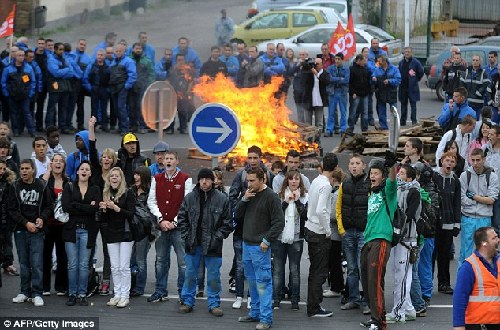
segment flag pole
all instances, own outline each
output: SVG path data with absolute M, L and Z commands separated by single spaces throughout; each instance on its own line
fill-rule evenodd
M 12 33 L 10 37 L 9 54 L 9 63 L 10 63 L 12 55 L 12 51 L 11 51 L 13 44 L 14 33 L 14 29 L 12 29 Z M 14 2 L 12 11 L 13 13 L 13 22 L 15 22 L 15 15 L 16 5 Z

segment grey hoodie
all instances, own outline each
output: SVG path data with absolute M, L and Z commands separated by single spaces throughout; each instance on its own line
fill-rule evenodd
M 479 203 L 471 199 L 466 196 L 467 190 L 482 196 L 489 197 L 495 200 L 498 198 L 499 191 L 498 178 L 497 174 L 493 172 L 490 175 L 489 185 L 487 185 L 486 172 L 489 168 L 485 167 L 483 173 L 479 175 L 471 168 L 461 174 L 460 178 L 461 186 L 461 194 L 462 214 L 468 217 L 477 218 L 482 218 L 491 217 L 493 214 L 493 205 L 488 205 Z M 467 185 L 467 172 L 471 173 L 470 183 Z
M 412 181 L 403 183 L 398 181 L 397 199 L 398 197 L 398 205 L 405 213 L 407 217 L 407 220 L 413 220 L 407 222 L 405 228 L 407 234 L 402 240 L 403 242 L 410 243 L 417 243 L 416 221 L 420 218 L 421 209 L 420 184 L 415 180 Z

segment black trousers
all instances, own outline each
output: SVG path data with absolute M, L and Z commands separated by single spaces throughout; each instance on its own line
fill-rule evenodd
M 43 117 L 44 107 L 45 101 L 47 97 L 47 88 L 45 87 L 44 86 L 42 91 L 38 93 L 36 103 L 36 110 L 34 118 L 35 118 L 35 126 L 38 131 L 39 131 L 43 128 L 44 124 Z
M 52 251 L 55 245 L 56 252 L 57 270 L 55 274 L 55 280 L 54 287 L 56 291 L 61 292 L 67 291 L 68 287 L 68 272 L 67 257 L 65 249 L 65 244 L 62 238 L 63 225 L 48 225 L 45 235 L 43 258 L 43 292 L 50 292 L 51 286 L 52 258 Z
M 308 279 L 307 313 L 309 316 L 313 315 L 319 311 L 321 307 L 320 305 L 323 300 L 323 293 L 322 286 L 328 276 L 328 268 L 329 252 L 331 244 L 330 238 L 326 238 L 324 234 L 317 234 L 305 228 L 305 236 L 308 243 L 308 251 L 310 263 Z
M 338 292 L 340 293 L 344 288 L 344 282 L 342 266 L 342 242 L 340 241 L 331 240 L 331 244 L 330 248 L 328 265 L 329 273 L 328 279 L 329 281 L 331 291 Z
M 450 251 L 453 241 L 453 230 L 444 230 L 437 227 L 435 238 L 435 247 L 433 256 L 433 260 L 437 262 L 437 271 L 438 285 L 450 285 Z

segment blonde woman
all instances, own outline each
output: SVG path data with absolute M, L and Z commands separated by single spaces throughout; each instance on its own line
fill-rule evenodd
M 130 261 L 133 245 L 133 238 L 130 229 L 129 222 L 132 218 L 135 210 L 135 197 L 133 191 L 127 189 L 124 175 L 121 169 L 117 167 L 113 167 L 105 181 L 103 193 L 103 201 L 99 203 L 100 213 L 100 222 L 107 222 L 107 228 L 102 230 L 103 237 L 107 244 L 110 259 L 114 288 L 114 297 L 109 300 L 107 306 L 126 307 L 129 303 L 129 294 L 131 283 Z

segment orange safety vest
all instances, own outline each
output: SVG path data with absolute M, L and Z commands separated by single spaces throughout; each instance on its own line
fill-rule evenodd
M 465 324 L 500 324 L 500 276 L 494 277 L 488 270 L 477 256 L 473 253 L 470 257 L 466 259 L 471 265 L 475 275 L 475 282 L 471 293 L 469 297 L 469 301 L 465 313 Z M 500 258 L 497 261 L 497 269 L 500 269 Z

